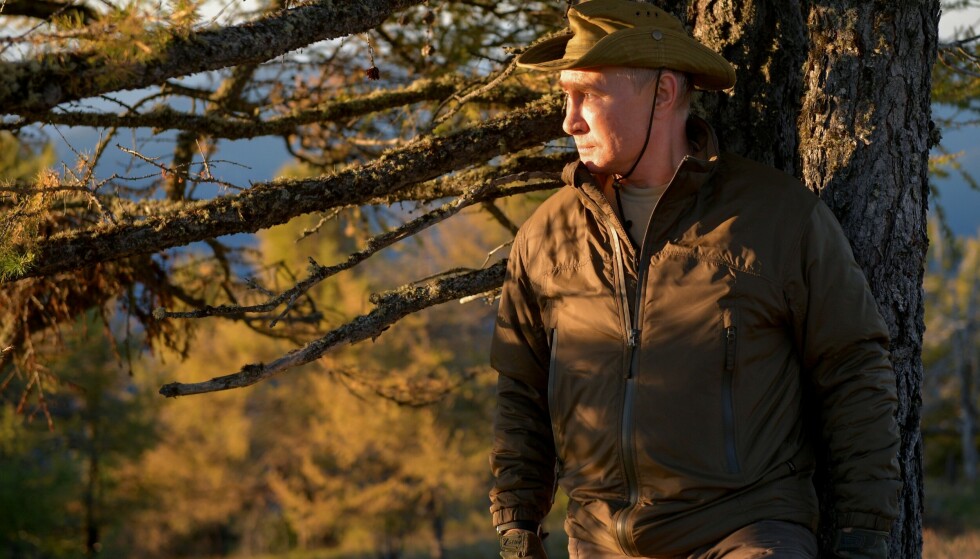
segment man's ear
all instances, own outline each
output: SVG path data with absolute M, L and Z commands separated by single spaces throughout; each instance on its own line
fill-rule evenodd
M 657 111 L 674 107 L 680 102 L 680 90 L 681 84 L 677 76 L 674 72 L 663 72 L 660 78 L 660 85 L 657 94 L 657 103 L 656 101 Z

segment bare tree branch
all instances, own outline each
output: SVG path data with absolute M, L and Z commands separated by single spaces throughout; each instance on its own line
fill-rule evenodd
M 177 137 L 174 148 L 174 158 L 172 166 L 172 172 L 167 185 L 167 197 L 172 200 L 184 200 L 193 188 L 189 170 L 196 151 L 200 152 L 203 162 L 207 163 L 207 155 L 201 147 L 200 140 L 208 135 L 203 131 L 183 130 Z M 254 75 L 258 65 L 253 63 L 236 66 L 214 94 L 212 101 L 206 105 L 204 117 L 208 117 L 223 112 L 225 108 L 239 101 L 245 88 Z M 275 2 L 272 9 L 282 9 L 281 2 Z M 209 178 L 211 172 L 206 169 Z
M 438 304 L 489 291 L 500 286 L 504 279 L 506 262 L 502 261 L 486 269 L 448 275 L 420 284 L 409 285 L 371 298 L 376 307 L 372 312 L 358 317 L 322 337 L 267 364 L 263 363 L 246 365 L 238 372 L 198 383 L 171 383 L 161 387 L 160 394 L 169 397 L 196 394 L 246 387 L 322 357 L 329 350 L 343 343 L 354 343 L 368 339 L 375 339 L 396 322 L 407 315 Z
M 255 231 L 285 222 L 296 216 L 340 206 L 353 205 L 501 154 L 519 150 L 559 137 L 561 108 L 557 96 L 551 95 L 522 109 L 446 137 L 427 137 L 413 142 L 404 148 L 390 152 L 374 161 L 330 175 L 308 179 L 275 181 L 258 184 L 244 192 L 187 205 L 175 214 L 149 216 L 144 221 L 63 233 L 29 246 L 13 247 L 16 254 L 33 254 L 29 268 L 5 277 L 3 283 L 82 267 L 90 262 L 103 262 L 139 254 L 146 254 L 223 235 Z
M 459 198 L 419 217 L 395 229 L 371 238 L 367 242 L 366 248 L 349 255 L 345 261 L 329 266 L 323 266 L 310 259 L 310 274 L 308 278 L 298 283 L 294 287 L 263 304 L 246 307 L 237 306 L 208 307 L 200 311 L 184 313 L 167 312 L 162 315 L 168 318 L 198 318 L 217 315 L 270 311 L 285 303 L 286 307 L 268 326 L 272 327 L 287 314 L 297 298 L 322 281 L 340 272 L 351 268 L 392 244 L 444 220 L 473 203 L 473 199 L 489 187 L 489 183 L 477 187 Z
M 85 24 L 94 20 L 97 16 L 96 12 L 83 3 L 52 0 L 5 0 L 1 15 L 6 16 L 23 16 L 46 20 L 61 15 L 80 18 Z
M 478 87 L 475 91 L 469 92 L 464 95 L 454 95 L 454 99 L 458 104 L 445 114 L 434 120 L 433 125 L 436 126 L 449 119 L 459 111 L 466 103 L 480 95 L 484 94 L 500 84 L 503 80 L 510 76 L 517 68 L 516 59 L 513 59 L 505 68 L 498 72 L 496 76 L 489 80 L 489 82 Z M 435 112 L 439 113 L 441 109 L 446 103 L 445 101 Z
M 363 205 L 390 205 L 401 202 L 430 202 L 442 198 L 462 195 L 471 184 L 489 181 L 497 177 L 532 172 L 551 173 L 551 184 L 544 184 L 536 181 L 532 184 L 517 184 L 490 190 L 477 201 L 482 202 L 519 194 L 558 188 L 563 185 L 559 175 L 563 167 L 577 157 L 575 151 L 542 156 L 531 156 L 521 155 L 513 156 L 502 162 L 499 167 L 485 166 L 441 177 L 433 181 L 413 185 L 365 200 Z
M 35 60 L 0 64 L 0 105 L 4 114 L 27 114 L 41 112 L 62 103 L 119 90 L 140 88 L 163 83 L 166 79 L 250 63 L 260 63 L 317 41 L 345 36 L 377 27 L 395 11 L 418 4 L 424 0 L 364 0 L 356 2 L 337 2 L 322 0 L 243 24 L 171 37 L 169 43 L 146 61 L 123 64 L 108 63 L 105 59 L 92 53 L 61 53 L 45 55 Z
M 330 102 L 316 108 L 262 120 L 258 118 L 236 117 L 223 113 L 195 114 L 179 111 L 167 106 L 160 106 L 146 112 L 135 114 L 115 114 L 96 112 L 49 112 L 36 116 L 36 121 L 57 125 L 128 128 L 151 128 L 156 131 L 167 130 L 183 130 L 225 139 L 238 139 L 268 136 L 283 136 L 294 132 L 298 126 L 327 122 L 338 122 L 380 111 L 424 101 L 443 99 L 453 94 L 462 81 L 456 77 L 450 75 L 434 79 L 421 79 L 403 88 L 375 91 L 361 97 Z M 26 125 L 30 121 L 23 119 L 15 123 L 1 124 L 0 128 L 13 129 Z M 532 92 L 525 90 L 523 97 L 528 102 L 532 97 Z
M 508 218 L 504 212 L 498 208 L 493 201 L 487 201 L 483 203 L 484 209 L 499 223 L 514 235 L 518 232 L 519 226 Z
M 511 155 L 498 165 L 479 167 L 445 176 L 426 182 L 413 184 L 403 188 L 358 201 L 359 205 L 392 205 L 398 203 L 428 203 L 439 199 L 461 196 L 474 184 L 491 181 L 500 176 L 523 175 L 532 172 L 541 173 L 533 181 L 503 185 L 489 189 L 475 201 L 485 202 L 505 197 L 558 188 L 562 186 L 560 172 L 564 165 L 576 158 L 575 151 L 542 156 Z M 134 201 L 123 197 L 99 193 L 99 197 L 103 206 L 119 221 L 138 221 L 150 215 L 177 214 L 187 205 L 163 199 Z M 36 184 L 19 181 L 7 186 L 0 186 L 0 192 L 21 195 L 67 193 L 93 194 L 91 188 L 74 184 L 65 184 L 40 187 Z M 88 206 L 89 202 L 60 202 L 53 207 L 60 209 Z M 326 219 L 347 206 L 340 205 L 330 209 L 325 214 Z M 0 211 L 10 211 L 9 202 L 0 196 Z M 300 240 L 316 232 L 315 226 L 304 233 Z M 222 161 L 231 164 L 235 162 Z
M 198 310 L 185 312 L 172 312 L 159 309 L 154 313 L 156 318 L 203 318 L 213 316 L 241 316 L 247 313 L 269 312 L 283 305 L 286 307 L 268 324 L 270 328 L 285 317 L 297 299 L 306 293 L 314 286 L 338 273 L 352 268 L 385 248 L 455 215 L 461 210 L 475 203 L 492 188 L 513 182 L 526 183 L 530 180 L 554 180 L 558 178 L 539 173 L 532 177 L 530 173 L 517 174 L 475 185 L 460 197 L 430 212 L 424 214 L 396 228 L 376 236 L 368 240 L 364 249 L 351 254 L 343 261 L 330 266 L 323 266 L 310 259 L 310 275 L 288 290 L 260 304 L 248 306 L 234 305 L 206 306 Z M 485 202 L 502 216 L 502 212 L 490 202 Z M 511 232 L 516 234 L 517 227 L 504 218 L 512 227 Z M 544 184 L 551 186 L 554 182 Z M 491 211 L 494 216 L 499 216 Z

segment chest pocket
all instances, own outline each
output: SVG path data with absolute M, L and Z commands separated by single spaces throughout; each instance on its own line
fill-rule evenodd
M 638 436 L 644 441 L 638 446 L 649 452 L 652 459 L 670 469 L 693 469 L 708 476 L 737 474 L 740 470 L 739 407 L 735 389 L 737 377 L 740 373 L 739 348 L 741 324 L 740 299 L 740 274 L 723 261 L 675 251 L 653 259 L 648 270 L 641 319 L 642 337 L 637 375 L 638 389 Z
M 598 311 L 606 311 L 604 299 L 612 297 L 611 260 L 599 250 L 583 240 L 573 244 L 564 244 L 558 252 L 548 259 L 547 269 L 541 270 L 541 275 L 535 280 L 538 287 L 539 306 L 542 310 L 544 324 L 549 330 L 573 322 L 592 322 L 586 317 L 595 317 Z
M 722 481 L 746 471 L 750 448 L 777 416 L 765 417 L 775 394 L 787 392 L 785 386 L 797 382 L 781 373 L 792 358 L 792 342 L 787 333 L 785 298 L 778 284 L 753 270 L 738 268 L 722 255 L 679 249 L 665 251 L 651 261 L 644 293 L 642 356 L 638 379 L 642 401 L 640 425 L 671 426 L 665 429 L 651 428 L 643 433 L 652 459 L 669 467 L 692 468 Z

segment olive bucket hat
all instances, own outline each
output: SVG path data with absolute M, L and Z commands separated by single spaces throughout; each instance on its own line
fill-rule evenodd
M 625 0 L 591 0 L 571 7 L 568 13 L 570 33 L 534 44 L 517 58 L 518 66 L 545 71 L 556 71 L 611 66 L 662 68 L 683 72 L 692 76 L 695 87 L 707 90 L 721 90 L 731 88 L 736 80 L 734 68 L 727 60 L 689 36 L 680 21 L 669 13 L 650 4 Z

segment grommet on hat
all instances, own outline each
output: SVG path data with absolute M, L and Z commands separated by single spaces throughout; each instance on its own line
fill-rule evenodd
M 663 68 L 682 72 L 690 75 L 696 88 L 708 90 L 721 90 L 733 87 L 736 80 L 734 68 L 727 60 L 689 36 L 680 21 L 672 15 L 650 4 L 621 0 L 591 0 L 571 7 L 568 13 L 570 33 L 534 44 L 516 59 L 519 66 L 544 71 L 556 71 L 611 66 L 654 68 Z

